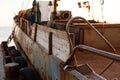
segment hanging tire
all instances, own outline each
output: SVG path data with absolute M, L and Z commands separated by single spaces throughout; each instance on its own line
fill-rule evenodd
M 16 57 L 21 56 L 21 53 L 17 50 L 13 50 L 15 49 L 11 50 L 11 53 L 12 57 Z
M 17 56 L 19 57 L 15 57 L 14 60 L 16 63 L 19 63 L 20 68 L 27 67 L 27 63 L 25 59 L 21 56 Z
M 25 68 L 21 68 L 20 71 L 20 75 L 23 76 L 24 79 L 22 80 L 37 80 L 37 78 L 34 71 L 30 68 L 28 67 L 23 67 Z
M 5 52 L 5 56 L 9 56 L 9 54 L 6 50 Z
M 5 63 L 11 63 L 12 62 L 11 57 L 12 56 L 5 56 Z
M 16 50 L 15 46 L 10 46 L 9 49 L 12 50 Z
M 18 80 L 19 74 L 19 64 L 17 63 L 8 63 L 6 64 L 5 65 L 5 77 L 6 79 L 4 80 Z

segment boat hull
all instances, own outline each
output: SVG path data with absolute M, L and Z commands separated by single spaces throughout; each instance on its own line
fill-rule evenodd
M 89 52 L 82 52 L 78 50 L 75 55 L 77 60 L 79 60 L 76 62 L 80 65 L 78 66 L 76 66 L 69 69 L 66 69 L 65 63 L 71 55 L 70 51 L 71 49 L 71 47 L 67 33 L 65 30 L 59 30 L 51 28 L 46 26 L 35 24 L 32 26 L 29 25 L 29 22 L 25 21 L 26 22 L 20 22 L 22 23 L 21 25 L 16 27 L 15 32 L 14 40 L 18 47 L 22 49 L 30 63 L 36 70 L 39 74 L 43 80 L 72 80 L 91 79 L 95 80 L 98 79 L 105 80 L 106 77 L 108 80 L 109 78 L 108 74 L 105 74 L 104 76 L 105 78 L 104 78 L 99 75 L 98 74 L 101 73 L 104 67 L 106 67 L 107 64 L 107 63 L 111 61 L 106 58 L 104 59 L 104 57 L 97 58 L 96 55 L 92 54 L 88 51 Z M 82 44 L 91 46 L 97 48 L 110 51 L 111 52 L 113 52 L 106 44 L 92 29 L 87 27 L 87 25 L 79 25 L 76 27 L 72 27 L 73 32 L 79 32 L 75 34 L 74 34 L 72 38 L 73 44 L 74 42 L 74 46 L 79 44 L 81 43 Z M 118 53 L 119 51 L 120 46 L 119 44 L 120 38 L 119 34 L 120 28 L 118 24 L 116 28 L 115 25 L 110 26 L 110 24 L 105 25 L 104 29 L 103 30 L 102 24 L 94 24 L 101 33 L 103 32 L 103 35 L 108 38 L 109 38 L 109 41 L 116 47 L 114 48 L 118 48 Z M 99 69 L 101 68 L 98 63 L 99 61 L 101 65 L 105 65 L 102 68 L 102 70 Z M 114 79 L 117 76 L 113 76 L 109 79 Z M 79 35 L 79 37 L 75 43 L 75 37 L 78 37 Z M 74 62 L 74 60 L 76 60 L 71 58 L 72 61 L 69 62 Z M 106 64 L 102 64 L 103 60 Z M 81 58 L 85 56 L 83 55 L 87 56 L 85 58 Z M 85 72 L 80 70 L 85 70 Z M 90 66 L 88 65 L 86 64 L 90 64 Z M 91 65 L 92 67 L 92 68 L 90 67 Z M 99 73 L 97 74 L 95 72 Z M 119 77 L 116 78 L 118 78 L 119 80 Z

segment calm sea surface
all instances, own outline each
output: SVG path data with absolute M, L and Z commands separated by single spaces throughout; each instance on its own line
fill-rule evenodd
M 12 33 L 12 31 L 14 27 L 0 27 L 0 44 L 2 41 L 6 41 L 11 33 Z

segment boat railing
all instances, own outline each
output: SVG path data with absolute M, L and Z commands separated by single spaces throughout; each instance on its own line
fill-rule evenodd
M 35 41 L 36 41 L 36 36 L 37 32 L 36 34 L 37 30 L 37 24 L 30 25 L 30 22 L 27 20 L 23 18 L 20 18 L 20 27 L 25 34 L 29 36 L 29 37 Z M 36 27 L 31 27 L 34 26 Z M 33 30 L 33 28 L 34 28 L 34 29 Z
M 83 51 L 83 50 L 95 53 L 102 56 L 112 59 L 112 60 L 104 69 L 100 74 L 104 73 L 105 70 L 111 66 L 115 59 L 115 61 L 120 61 L 120 55 L 114 54 L 115 52 L 116 54 L 116 50 L 113 46 L 100 32 L 91 24 L 84 18 L 82 17 L 74 17 L 70 19 L 66 25 L 66 29 L 69 41 L 71 47 L 69 48 L 71 48 L 70 51 L 71 54 L 69 58 L 66 60 L 65 65 L 65 66 L 68 65 L 68 64 L 71 60 L 72 58 L 73 60 L 73 56 L 75 60 L 75 64 L 72 66 L 76 66 L 77 67 L 78 66 L 75 54 L 78 49 Z M 73 23 L 71 22 L 75 20 L 76 19 L 81 19 L 87 23 L 89 27 L 90 27 L 104 40 L 107 44 L 107 45 L 111 47 L 114 52 L 114 53 L 109 52 L 98 49 L 88 46 L 80 44 L 75 46 L 73 44 L 72 40 L 70 36 L 71 34 L 69 30 L 70 30 L 69 27 L 70 23 Z
M 30 35 L 30 25 L 29 21 L 23 18 L 20 18 L 20 28 L 28 35 Z
M 70 28 L 69 28 L 71 23 L 75 20 L 78 19 L 82 19 L 85 23 L 86 21 L 87 25 L 95 31 L 106 43 L 107 45 L 111 47 L 114 52 L 116 52 L 116 50 L 112 44 L 100 33 L 97 29 L 84 18 L 82 17 L 74 17 L 72 18 L 68 21 L 66 25 L 66 29 L 68 36 L 70 44 L 72 49 L 70 50 L 74 49 L 72 48 L 74 47 L 71 39 L 70 36 L 71 32 L 70 34 Z
M 98 55 L 102 55 L 100 56 L 106 57 L 113 60 L 118 61 L 120 62 L 120 55 L 109 52 L 95 48 L 88 46 L 80 44 L 81 45 L 78 45 L 74 47 L 71 55 L 68 59 L 65 64 L 67 64 L 71 58 L 75 55 L 75 53 L 79 48 L 81 51 L 84 50 L 89 51 L 97 54 Z M 77 65 L 76 64 L 76 66 L 77 66 Z

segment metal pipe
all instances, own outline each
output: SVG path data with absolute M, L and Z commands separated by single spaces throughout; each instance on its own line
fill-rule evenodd
M 71 54 L 71 55 L 65 63 L 65 65 L 68 64 L 71 59 L 75 54 L 76 50 L 79 49 L 89 51 L 97 54 L 98 55 L 102 55 L 100 56 L 106 57 L 113 60 L 118 61 L 120 62 L 120 55 L 119 55 L 109 52 L 98 49 L 88 46 L 84 45 L 77 45 L 79 46 L 75 46 L 72 52 L 74 54 Z
M 116 54 L 116 50 L 112 45 L 100 32 L 92 25 L 85 19 L 82 17 L 74 17 L 70 19 L 66 25 L 66 29 L 69 41 L 70 45 L 70 54 L 71 54 L 67 61 L 66 61 L 64 65 L 68 64 L 71 59 L 74 55 L 77 49 L 75 49 L 79 46 L 74 47 L 71 39 L 69 35 L 70 35 L 69 31 L 70 33 L 69 28 L 70 23 L 76 19 L 81 19 L 85 21 L 88 25 L 90 27 L 104 40 L 112 49 Z M 109 54 L 105 52 L 106 53 L 104 54 L 103 54 L 97 53 L 100 55 L 110 58 L 115 60 L 120 61 L 120 56 L 112 53 Z M 106 69 L 106 68 L 110 68 L 108 67 L 114 62 L 112 59 L 112 62 L 106 66 L 104 70 L 102 72 L 103 74 L 104 72 Z M 104 51 L 102 51 L 103 53 L 104 53 Z M 101 51 L 100 50 L 100 52 L 101 52 Z M 95 51 L 95 53 L 96 53 L 96 52 Z M 116 60 L 116 58 L 117 58 L 117 59 Z
M 52 19 L 55 19 L 57 12 L 57 0 L 54 0 L 54 10 L 53 15 L 54 13 L 54 18 Z
M 120 61 L 120 55 L 119 55 L 109 52 L 98 49 L 88 46 L 84 45 L 79 45 L 74 48 L 77 48 L 85 50 L 96 53 L 99 55 L 110 58 L 111 59 L 118 61 Z
M 78 17 L 74 17 L 69 20 L 66 26 L 66 28 L 68 36 L 69 36 L 69 31 L 70 33 L 69 28 L 70 23 L 76 19 L 81 19 L 87 23 L 89 27 L 90 27 L 103 39 L 108 45 L 109 46 L 112 48 L 115 53 L 116 53 L 116 50 L 108 40 L 96 29 L 93 25 L 88 22 L 85 18 L 77 16 Z M 73 45 L 71 40 L 70 37 L 68 37 L 69 39 L 70 44 L 73 49 Z

